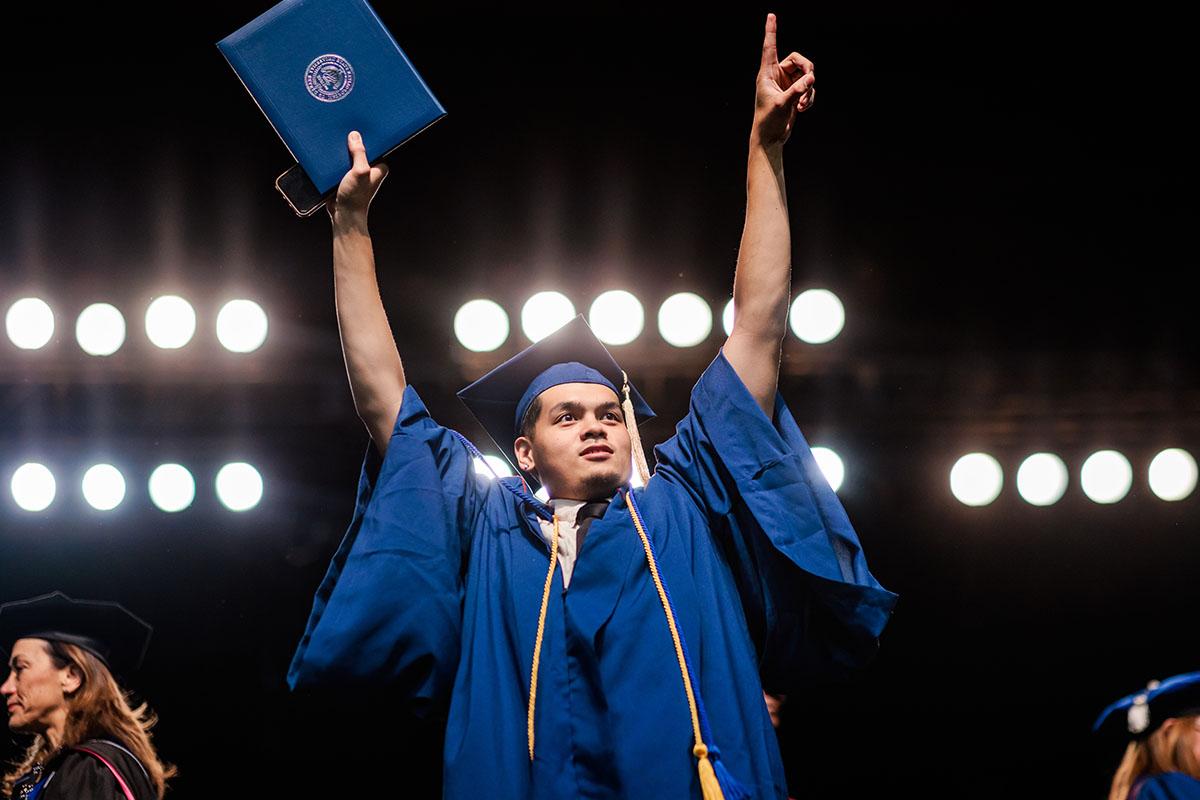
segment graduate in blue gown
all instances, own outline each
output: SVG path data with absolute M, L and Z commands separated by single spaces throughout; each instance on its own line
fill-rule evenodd
M 1127 740 L 1124 757 L 1113 778 L 1108 800 L 1200 800 L 1200 671 L 1175 676 L 1162 681 L 1151 681 L 1145 689 L 1122 698 L 1103 710 L 1092 729 L 1106 738 L 1122 738 Z
M 776 387 L 790 291 L 790 238 L 781 154 L 796 118 L 814 102 L 813 65 L 797 53 L 777 58 L 774 15 L 767 19 L 748 163 L 748 209 L 734 286 L 735 330 L 692 390 L 689 412 L 666 443 L 656 448 L 653 475 L 646 468 L 636 427 L 653 412 L 581 318 L 464 388 L 460 395 L 523 476 L 493 481 L 475 474 L 473 444 L 435 422 L 405 375 L 378 296 L 365 214 L 387 168 L 369 166 L 356 133 L 348 141 L 354 163 L 331 208 L 339 324 L 355 404 L 373 438 L 361 474 L 354 518 L 322 584 L 288 676 L 293 687 L 370 681 L 402 686 L 418 703 L 449 701 L 443 772 L 446 798 L 786 798 L 784 771 L 762 691 L 795 692 L 818 680 L 846 674 L 871 657 L 896 599 L 871 576 L 853 529 Z M 529 494 L 539 482 L 550 494 L 546 504 Z M 634 462 L 645 487 L 630 488 Z

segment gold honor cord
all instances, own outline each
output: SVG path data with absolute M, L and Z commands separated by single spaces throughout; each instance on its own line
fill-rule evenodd
M 529 758 L 532 763 L 534 756 L 534 727 L 537 686 L 541 648 L 544 634 L 545 622 L 552 583 L 557 564 L 557 554 L 559 535 L 559 519 L 556 513 L 553 519 L 553 529 L 550 562 L 544 586 L 533 654 L 527 717 L 527 731 Z
M 629 507 L 632 518 L 645 552 L 649 569 L 662 605 L 672 639 L 689 708 L 695 741 L 693 754 L 698 760 L 698 770 L 702 792 L 703 800 L 724 800 L 724 796 L 708 754 L 708 749 L 702 736 L 696 700 L 689 676 L 681 640 L 668 598 L 661 579 L 649 540 L 634 504 L 630 502 Z
M 703 800 L 724 800 L 724 795 L 710 759 L 708 747 L 703 740 L 695 694 L 690 679 L 681 639 L 647 534 L 634 503 L 629 502 L 628 507 L 646 556 L 648 566 L 665 615 L 675 652 L 689 709 L 695 743 L 693 754 L 698 760 L 697 765 Z M 530 761 L 534 759 L 536 693 L 542 643 L 544 637 L 545 621 L 552 582 L 557 565 L 557 554 L 559 535 L 559 517 L 554 515 L 550 562 L 544 586 L 533 654 L 527 720 L 528 746 Z

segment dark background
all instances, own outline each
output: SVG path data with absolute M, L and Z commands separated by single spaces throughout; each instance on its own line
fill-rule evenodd
M 696 290 L 720 309 L 728 296 L 744 211 L 745 156 L 765 11 L 779 14 L 781 55 L 796 48 L 820 65 L 819 103 L 800 119 L 785 154 L 794 238 L 793 289 L 832 288 L 847 306 L 846 330 L 828 346 L 787 340 L 781 387 L 810 440 L 839 450 L 849 473 L 841 493 L 880 581 L 902 597 L 877 659 L 857 682 L 789 700 L 780 737 L 796 797 L 868 797 L 908 790 L 932 797 L 1101 796 L 1118 754 L 1094 743 L 1088 729 L 1102 706 L 1148 681 L 1199 667 L 1195 644 L 1198 499 L 1162 503 L 1145 482 L 1147 463 L 1164 446 L 1200 451 L 1200 377 L 1196 368 L 1194 44 L 1180 20 L 1129 7 L 1119 20 L 1011 7 L 981 11 L 790 5 L 583 11 L 545 5 L 510 13 L 380 1 L 375 6 L 450 115 L 389 159 L 393 171 L 371 211 L 382 290 L 410 378 L 441 421 L 483 441 L 452 392 L 525 344 L 520 333 L 491 355 L 468 358 L 452 338 L 453 312 L 471 297 L 495 297 L 515 321 L 524 298 L 537 289 L 562 289 L 581 311 L 605 288 L 631 288 L 647 306 L 648 328 L 638 342 L 615 350 L 661 416 L 643 435 L 660 442 L 686 407 L 687 390 L 722 342 L 719 333 L 686 352 L 668 349 L 653 330 L 653 309 L 673 291 Z M 156 743 L 182 769 L 171 796 L 188 799 L 268 784 L 278 796 L 355 795 L 381 772 L 420 787 L 437 784 L 440 750 L 438 720 L 416 721 L 386 692 L 289 695 L 282 680 L 323 570 L 349 519 L 365 437 L 347 390 L 333 312 L 326 219 L 295 220 L 270 185 L 291 159 L 213 44 L 268 7 L 264 2 L 19 11 L 6 22 L 5 122 L 0 137 L 0 307 L 33 293 L 56 308 L 56 338 L 43 351 L 0 344 L 0 601 L 49 592 L 120 600 L 157 628 L 146 666 L 130 683 L 162 714 Z M 238 295 L 258 299 L 272 320 L 267 345 L 247 357 L 222 351 L 211 326 L 220 302 Z M 141 332 L 141 313 L 153 295 L 180 292 L 198 309 L 198 335 L 182 352 L 156 351 Z M 1005 490 L 992 506 L 968 509 L 949 495 L 948 469 L 962 453 L 991 451 L 1005 467 Z M 1095 505 L 1078 489 L 1078 467 L 1090 451 L 1111 447 L 1126 453 L 1136 471 L 1132 493 L 1114 506 Z M 1072 474 L 1066 497 L 1046 509 L 1024 504 L 1013 487 L 1019 461 L 1039 449 L 1060 453 Z M 130 325 L 126 346 L 106 360 L 85 356 L 72 339 L 75 314 L 99 299 L 116 304 Z M 263 504 L 240 516 L 218 506 L 210 478 L 225 460 L 251 460 L 265 475 Z M 167 460 L 186 464 L 198 477 L 195 505 L 174 516 L 153 509 L 144 489 L 150 468 Z M 28 514 L 12 503 L 7 477 L 25 460 L 43 460 L 58 475 L 58 498 L 46 513 Z M 119 465 L 130 483 L 125 502 L 110 514 L 90 510 L 77 491 L 83 469 L 103 459 Z M 434 796 L 437 791 L 393 789 L 397 796 Z M 5 739 L 0 759 L 20 752 Z

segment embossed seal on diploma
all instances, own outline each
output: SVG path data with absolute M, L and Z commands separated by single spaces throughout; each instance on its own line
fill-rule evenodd
M 350 63 L 338 54 L 326 54 L 318 57 L 309 64 L 305 72 L 305 84 L 308 91 L 314 98 L 322 102 L 335 102 L 344 98 L 352 91 L 354 84 L 354 72 Z

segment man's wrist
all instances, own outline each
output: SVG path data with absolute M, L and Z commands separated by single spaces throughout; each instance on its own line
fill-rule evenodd
M 783 145 L 779 143 L 765 143 L 753 136 L 750 142 L 748 160 L 752 165 L 755 161 L 765 160 L 772 170 L 778 172 L 783 168 Z
M 353 234 L 368 235 L 367 212 L 341 208 L 337 208 L 331 216 L 334 235 Z
M 749 141 L 749 146 L 752 153 L 760 152 L 768 157 L 774 162 L 778 162 L 782 160 L 784 143 L 776 141 L 774 142 L 764 140 L 759 134 L 758 130 L 752 130 Z

